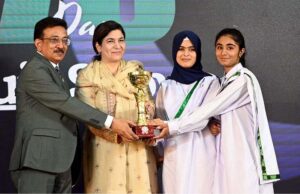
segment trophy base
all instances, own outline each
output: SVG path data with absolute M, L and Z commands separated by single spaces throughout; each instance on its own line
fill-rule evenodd
M 141 125 L 139 126 L 134 126 L 133 129 L 134 133 L 141 139 L 152 138 L 156 136 L 156 126 L 152 125 Z

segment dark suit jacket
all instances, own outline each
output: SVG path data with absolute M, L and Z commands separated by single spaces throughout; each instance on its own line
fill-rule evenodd
M 56 173 L 60 173 L 66 171 L 71 165 L 74 158 L 77 141 L 77 124 L 76 120 L 79 120 L 99 128 L 104 126 L 107 115 L 93 108 L 74 97 L 70 97 L 69 88 L 62 80 L 49 61 L 37 53 L 26 65 L 18 78 L 16 91 L 17 103 L 16 125 L 15 140 L 10 162 L 9 170 L 17 170 L 26 167 L 39 170 Z

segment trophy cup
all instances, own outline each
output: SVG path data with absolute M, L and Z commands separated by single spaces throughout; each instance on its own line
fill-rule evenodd
M 151 138 L 155 136 L 154 132 L 156 127 L 157 126 L 147 125 L 147 119 L 145 107 L 145 103 L 147 95 L 148 89 L 148 84 L 151 78 L 151 72 L 142 70 L 143 69 L 139 69 L 136 71 L 132 72 L 128 74 L 129 76 L 130 82 L 131 82 L 133 86 L 137 88 L 137 93 L 134 94 L 135 96 L 138 108 L 138 113 L 137 126 L 133 127 L 133 130 L 137 136 L 142 139 L 145 138 Z

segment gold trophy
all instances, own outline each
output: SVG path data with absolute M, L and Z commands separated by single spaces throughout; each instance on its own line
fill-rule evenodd
M 145 107 L 145 101 L 147 100 L 148 90 L 148 85 L 151 78 L 152 73 L 151 72 L 140 69 L 137 70 L 128 74 L 129 76 L 130 82 L 131 82 L 133 86 L 137 88 L 137 93 L 134 94 L 135 96 L 138 108 L 138 113 L 137 126 L 133 127 L 133 131 L 141 138 L 151 138 L 155 136 L 154 131 L 156 127 L 151 125 L 147 125 L 147 115 Z

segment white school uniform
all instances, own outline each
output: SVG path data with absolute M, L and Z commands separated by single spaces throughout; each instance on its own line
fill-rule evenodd
M 163 188 L 165 193 L 175 194 L 198 193 L 211 193 L 212 191 L 216 155 L 215 142 L 215 138 L 206 128 L 202 131 L 199 130 L 188 133 L 172 136 L 169 137 L 163 141 L 164 152 L 163 175 Z M 157 95 L 156 102 L 156 106 L 157 116 L 166 120 L 174 118 L 186 96 L 196 83 L 188 84 L 182 84 L 172 80 L 167 80 L 162 83 Z M 210 96 L 216 96 L 209 91 L 216 91 L 219 87 L 219 80 L 214 76 L 209 76 L 203 78 L 195 89 L 182 114 L 182 116 L 193 110 L 198 106 L 199 106 Z
M 238 64 L 227 73 L 215 98 L 211 99 L 211 102 L 203 104 L 194 111 L 189 113 L 178 119 L 173 120 L 168 123 L 171 135 L 179 135 L 186 132 L 195 131 L 206 126 L 208 118 L 217 115 L 221 115 L 221 132 L 217 138 L 217 158 L 214 182 L 214 193 L 230 193 L 243 194 L 247 193 L 251 194 L 258 193 L 274 193 L 273 189 L 272 182 L 279 180 L 279 172 L 275 153 L 271 137 L 260 87 L 256 78 L 248 69 L 243 68 L 241 64 Z

